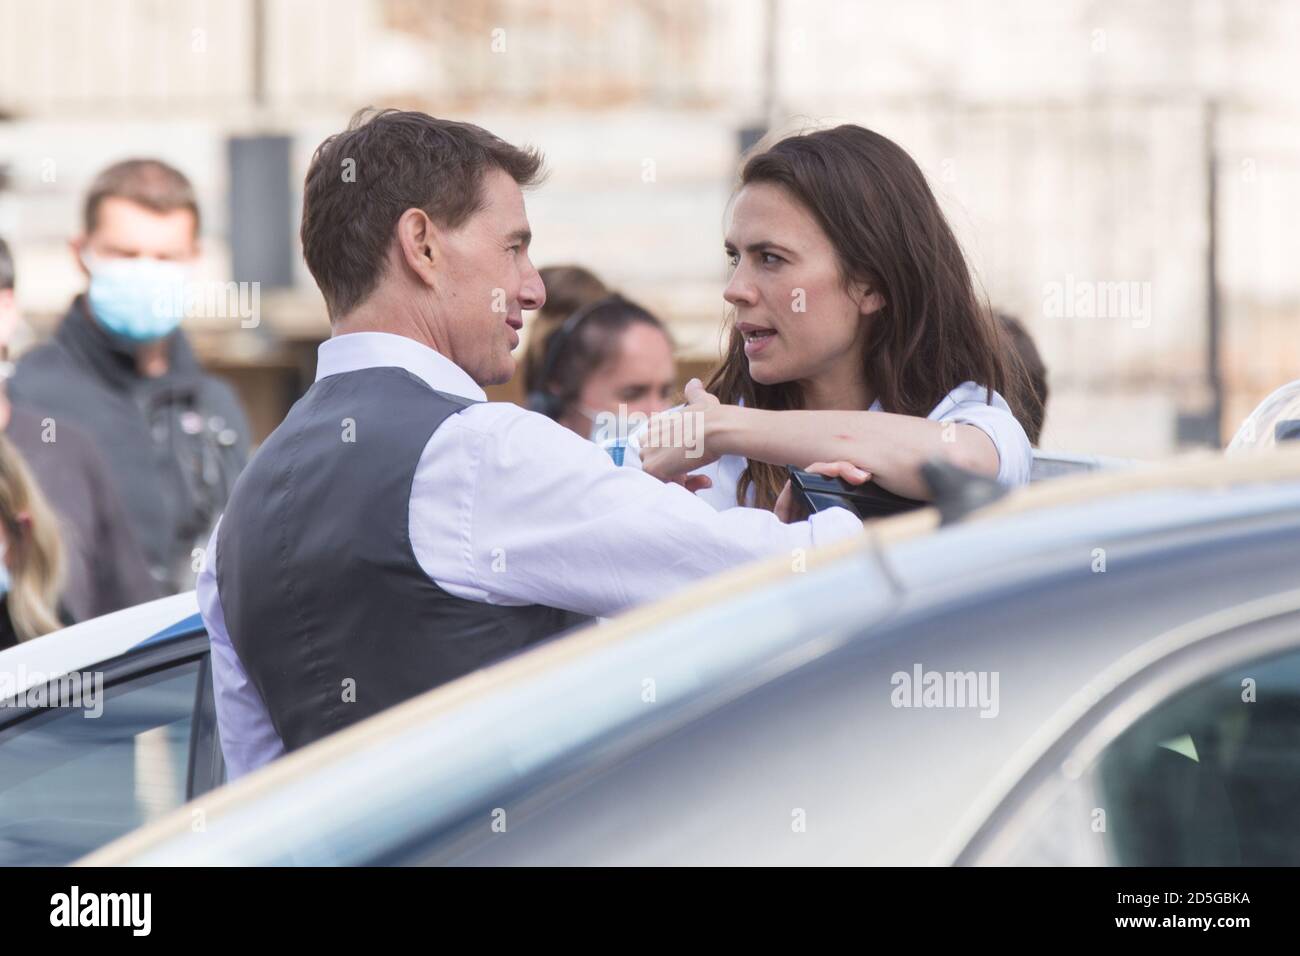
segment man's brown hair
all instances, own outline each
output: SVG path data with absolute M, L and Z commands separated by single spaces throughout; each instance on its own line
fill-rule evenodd
M 438 226 L 455 229 L 484 206 L 482 184 L 485 173 L 494 167 L 503 170 L 522 187 L 538 182 L 542 167 L 541 154 L 530 148 L 517 148 L 475 125 L 434 118 L 421 112 L 363 109 L 354 115 L 347 129 L 326 139 L 314 153 L 305 181 L 301 235 L 305 260 L 323 295 L 332 321 L 359 305 L 378 285 L 397 221 L 410 208 L 422 209 Z
M 138 204 L 158 213 L 166 213 L 181 209 L 188 209 L 194 215 L 196 236 L 199 231 L 200 214 L 195 191 L 187 177 L 177 169 L 157 159 L 130 159 L 113 164 L 98 174 L 90 188 L 84 204 L 84 224 L 87 235 L 97 228 L 100 205 L 108 198 L 121 198 Z

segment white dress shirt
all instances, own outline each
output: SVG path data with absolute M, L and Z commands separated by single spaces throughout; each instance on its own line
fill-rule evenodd
M 998 482 L 1013 486 L 1024 485 L 1029 482 L 1033 459 L 1031 445 L 1023 428 L 1002 396 L 994 390 L 990 404 L 986 389 L 973 382 L 965 382 L 950 392 L 927 416 L 928 420 L 969 424 L 978 428 L 991 438 L 999 456 Z M 709 465 L 696 470 L 692 474 L 709 476 L 712 486 L 696 493 L 699 497 L 720 511 L 737 507 L 737 486 L 749 461 L 743 456 L 725 455 Z M 639 433 L 635 433 L 628 439 L 624 465 L 628 467 L 640 468 Z M 752 485 L 747 492 L 747 504 L 753 506 L 755 493 Z M 883 409 L 877 399 L 868 411 L 879 412 Z
M 862 524 L 849 510 L 832 509 L 801 523 L 784 524 L 769 512 L 745 508 L 719 512 L 678 485 L 663 483 L 634 468 L 619 468 L 602 449 L 547 418 L 509 403 L 487 402 L 485 393 L 463 370 L 441 354 L 409 338 L 383 333 L 352 333 L 330 339 L 319 347 L 317 378 L 373 367 L 402 367 L 438 391 L 479 401 L 446 419 L 427 442 L 416 469 L 409 504 L 409 534 L 415 556 L 425 573 L 444 591 L 469 600 L 502 605 L 538 604 L 603 617 L 664 596 L 687 584 L 754 559 L 809 548 L 860 533 Z M 234 779 L 285 752 L 267 710 L 230 643 L 218 592 L 214 560 L 208 559 L 197 580 L 198 603 L 211 639 L 216 710 L 229 779 Z M 217 555 L 219 523 L 205 553 Z

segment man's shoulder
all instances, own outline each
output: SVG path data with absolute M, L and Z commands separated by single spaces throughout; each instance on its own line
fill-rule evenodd
M 12 381 L 17 382 L 26 380 L 36 374 L 41 374 L 52 369 L 65 369 L 75 361 L 65 348 L 56 341 L 51 340 L 38 344 L 21 355 L 15 363 Z
M 98 391 L 95 381 L 62 346 L 55 342 L 47 342 L 33 348 L 22 355 L 15 364 L 13 374 L 7 384 L 8 395 L 17 404 L 25 404 L 34 410 L 67 413 L 83 406 L 88 393 Z
M 39 406 L 31 405 L 24 401 L 15 401 L 11 408 L 11 418 L 6 433 L 22 454 L 30 456 L 31 451 L 53 451 L 52 446 L 57 443 L 59 454 L 66 462 L 67 458 L 85 459 L 90 458 L 99 459 L 97 447 L 89 433 L 75 424 L 58 421 Z
M 545 416 L 509 402 L 480 401 L 472 403 L 449 417 L 430 439 L 431 448 L 441 441 L 467 442 L 480 449 L 475 453 L 504 466 L 547 463 L 554 466 L 571 467 L 588 459 L 609 461 L 608 457 L 592 442 Z
M 488 437 L 501 438 L 506 430 L 519 434 L 539 436 L 542 440 L 563 442 L 571 440 L 587 444 L 586 440 L 548 417 L 510 402 L 494 401 L 472 401 L 448 419 L 461 429 Z
M 465 427 L 476 430 L 485 430 L 507 423 L 518 423 L 545 427 L 545 423 L 556 425 L 552 420 L 511 402 L 464 400 L 464 407 L 459 409 L 455 416 Z

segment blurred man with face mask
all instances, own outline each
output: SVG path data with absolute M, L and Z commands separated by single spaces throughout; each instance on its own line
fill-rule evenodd
M 153 577 L 164 591 L 182 590 L 194 585 L 194 549 L 201 547 L 248 456 L 248 432 L 245 416 L 231 388 L 201 369 L 179 325 L 194 285 L 192 271 L 199 254 L 199 210 L 192 185 L 179 171 L 157 160 L 141 159 L 119 162 L 103 171 L 93 182 L 84 206 L 84 233 L 70 243 L 88 282 L 87 293 L 77 296 L 50 341 L 21 357 L 8 387 L 11 401 L 38 409 L 58 426 L 66 421 L 91 435 L 105 459 Z
M 35 483 L 56 512 L 66 568 L 66 581 L 61 597 L 62 608 L 71 620 L 80 621 L 159 597 L 159 590 L 144 561 L 104 460 L 92 438 L 67 421 L 61 425 L 51 416 L 31 407 L 11 405 L 2 380 L 12 374 L 8 346 L 21 320 L 16 298 L 14 261 L 4 240 L 0 237 L 0 428 L 30 469 Z

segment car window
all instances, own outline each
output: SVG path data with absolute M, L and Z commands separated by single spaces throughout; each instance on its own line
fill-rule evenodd
M 1148 713 L 1108 748 L 1099 765 L 1097 787 L 1103 808 L 1108 808 L 1107 844 L 1113 859 L 1121 865 L 1300 865 L 1300 651 L 1261 662 L 1233 668 L 1187 690 Z
M 1151 709 L 1111 742 L 1087 772 L 1059 793 L 1031 828 L 1009 861 L 1016 864 L 1107 863 L 1126 866 L 1300 865 L 1300 652 L 1293 651 L 1230 667 L 1183 690 Z
M 147 675 L 130 678 L 102 689 L 102 701 L 87 691 L 78 706 L 49 707 L 0 731 L 0 865 L 60 865 L 182 805 L 187 799 L 191 729 L 201 669 L 199 660 L 189 660 Z M 55 681 L 46 686 L 52 694 Z

